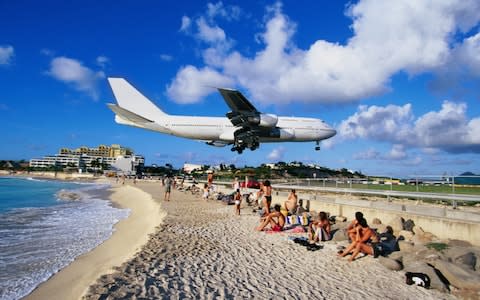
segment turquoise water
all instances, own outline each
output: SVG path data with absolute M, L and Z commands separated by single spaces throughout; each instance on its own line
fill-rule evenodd
M 18 299 L 28 294 L 39 284 L 67 265 L 80 255 L 94 248 L 111 236 L 114 224 L 128 216 L 130 210 L 113 208 L 110 202 L 105 200 L 107 185 L 76 183 L 48 180 L 38 180 L 30 178 L 0 178 L 0 299 Z M 66 190 L 81 195 L 80 200 L 60 200 L 55 195 L 62 190 Z

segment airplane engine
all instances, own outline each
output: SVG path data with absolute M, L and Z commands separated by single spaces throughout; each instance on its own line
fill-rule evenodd
M 278 119 L 277 115 L 271 114 L 261 114 L 256 116 L 248 118 L 249 123 L 260 126 L 265 127 L 274 127 L 278 124 Z

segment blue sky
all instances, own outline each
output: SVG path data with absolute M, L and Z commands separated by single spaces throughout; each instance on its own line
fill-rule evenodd
M 466 171 L 480 173 L 480 26 L 480 2 L 476 1 L 308 1 L 235 1 L 210 2 L 178 1 L 0 1 L 0 104 L 1 136 L 0 159 L 28 159 L 54 153 L 61 147 L 93 146 L 114 143 L 128 146 L 146 157 L 146 164 L 171 164 L 180 168 L 184 163 L 254 165 L 278 161 L 314 163 L 331 168 L 346 168 L 370 174 L 405 176 L 412 174 L 456 174 Z M 314 152 L 314 143 L 262 144 L 259 150 L 238 155 L 227 148 L 212 147 L 199 142 L 118 125 L 105 104 L 115 100 L 106 80 L 108 76 L 124 77 L 169 114 L 221 116 L 229 110 L 220 95 L 208 86 L 220 86 L 240 89 L 262 112 L 321 118 L 338 130 L 337 136 L 322 143 L 322 151 Z

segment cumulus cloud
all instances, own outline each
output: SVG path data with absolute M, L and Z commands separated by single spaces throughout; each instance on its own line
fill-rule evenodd
M 98 100 L 98 95 L 97 84 L 99 80 L 105 78 L 105 74 L 101 71 L 96 72 L 84 66 L 81 61 L 65 57 L 56 57 L 51 61 L 49 70 L 47 74 L 60 81 L 70 84 L 76 89 L 90 95 L 94 100 Z
M 6 46 L 0 46 L 0 65 L 9 65 L 11 62 L 14 56 L 14 49 L 12 46 L 8 45 Z
M 164 61 L 171 61 L 173 60 L 173 56 L 166 54 L 160 54 L 160 59 Z
M 463 103 L 456 103 L 449 101 L 444 101 L 440 110 L 429 112 L 415 119 L 413 115 L 410 103 L 403 106 L 389 105 L 384 107 L 378 106 L 359 106 L 358 111 L 340 123 L 338 130 L 338 140 L 350 140 L 359 138 L 375 140 L 376 141 L 393 143 L 394 145 L 388 156 L 393 159 L 401 159 L 406 157 L 405 148 L 411 147 L 422 148 L 427 152 L 431 153 L 437 149 L 454 153 L 469 152 L 480 153 L 480 117 L 468 119 L 467 114 L 467 105 Z
M 234 50 L 212 52 L 218 55 L 213 59 L 210 45 L 203 51 L 210 51 L 210 55 L 204 55 L 205 70 L 215 68 L 217 72 L 234 79 L 236 84 L 241 85 L 248 90 L 255 100 L 267 103 L 296 101 L 329 103 L 350 102 L 388 91 L 391 77 L 397 73 L 404 71 L 411 75 L 436 71 L 448 64 L 460 64 L 475 67 L 478 60 L 478 37 L 469 35 L 470 30 L 479 24 L 480 16 L 480 2 L 474 0 L 426 1 L 388 1 L 362 0 L 347 7 L 346 14 L 352 21 L 352 37 L 344 44 L 334 43 L 319 39 L 305 49 L 299 49 L 293 42 L 292 38 L 296 31 L 296 25 L 282 11 L 281 2 L 267 8 L 265 30 L 258 35 L 264 47 L 249 57 Z M 221 15 L 223 4 L 209 5 L 205 14 L 210 23 L 197 22 L 197 27 L 203 26 L 198 36 L 209 42 L 230 39 L 218 25 L 213 23 L 213 17 Z M 174 86 L 178 76 L 186 75 L 178 73 L 172 82 Z M 194 80 L 182 76 L 182 80 Z M 204 94 L 198 94 L 196 98 L 201 98 Z M 177 95 L 183 92 L 177 91 Z
M 191 19 L 189 17 L 185 16 L 183 16 L 181 20 L 181 24 L 180 31 L 183 32 L 187 32 L 189 29 L 191 25 Z
M 267 155 L 267 159 L 270 161 L 274 162 L 281 161 L 286 151 L 287 150 L 283 147 L 281 146 L 274 149 Z
M 240 18 L 241 12 L 241 8 L 237 6 L 231 6 L 233 5 L 225 6 L 224 7 L 223 2 L 219 1 L 221 2 L 213 3 L 208 3 L 207 6 L 207 10 L 206 15 L 210 18 L 208 19 L 213 19 L 216 17 L 221 17 L 225 19 L 230 21 L 233 20 L 237 20 Z
M 198 102 L 199 97 L 205 96 L 214 91 L 213 87 L 231 86 L 234 81 L 230 78 L 225 76 L 215 70 L 210 68 L 198 69 L 192 66 L 186 66 L 178 72 L 176 80 L 171 85 L 167 87 L 167 91 L 170 97 L 174 99 L 179 103 L 184 103 L 182 104 Z
M 108 57 L 104 56 L 98 56 L 96 59 L 96 61 L 97 65 L 101 67 L 101 68 L 105 68 L 105 67 L 110 61 Z

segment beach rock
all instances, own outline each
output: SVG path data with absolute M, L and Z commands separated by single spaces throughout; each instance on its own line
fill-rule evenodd
M 461 240 L 454 239 L 450 239 L 449 241 L 448 239 L 448 245 L 451 247 L 464 247 L 462 248 L 472 247 L 472 244 L 470 242 Z
M 72 192 L 64 190 L 59 190 L 61 191 L 57 192 L 56 197 L 61 200 L 73 201 L 81 199 L 81 197 L 79 194 Z
M 343 216 L 336 216 L 335 219 L 336 222 L 346 222 L 347 218 Z
M 396 234 L 402 230 L 403 230 L 403 225 L 404 219 L 399 216 L 397 216 L 388 223 L 393 229 Z
M 420 235 L 415 234 L 411 239 L 411 241 L 415 244 L 426 244 L 432 241 L 432 238 L 424 234 Z
M 477 263 L 477 259 L 476 255 L 472 252 L 468 252 L 464 254 L 456 257 L 455 257 L 453 261 L 457 264 L 466 266 L 469 269 L 473 271 L 475 271 L 476 263 Z
M 376 230 L 378 234 L 385 233 L 386 231 L 386 229 L 387 225 L 383 224 L 374 224 L 370 226 L 371 228 Z
M 388 258 L 395 260 L 402 263 L 403 265 L 403 257 L 405 254 L 399 251 L 395 251 L 391 253 L 388 256 Z
M 408 231 L 413 232 L 413 229 L 415 225 L 414 221 L 410 219 L 409 219 L 403 223 L 403 230 L 404 230 Z
M 480 276 L 474 272 L 464 269 L 459 266 L 449 262 L 441 260 L 433 261 L 432 265 L 441 272 L 444 277 L 449 281 L 451 285 L 461 289 L 480 290 Z
M 416 236 L 417 235 L 420 236 L 424 234 L 425 233 L 422 227 L 418 226 L 414 226 L 412 230 Z
M 414 249 L 414 244 L 408 241 L 403 240 L 399 240 L 401 241 L 398 241 L 398 244 L 400 251 L 405 252 L 412 252 Z
M 404 271 L 406 272 L 423 273 L 428 275 L 430 279 L 430 288 L 438 290 L 442 292 L 447 292 L 449 289 L 447 285 L 442 281 L 433 268 L 426 263 L 421 261 L 416 261 L 412 263 L 407 265 L 406 265 L 404 261 Z
M 381 220 L 377 218 L 373 218 L 371 224 L 376 224 L 374 225 L 382 224 Z
M 399 238 L 401 235 L 405 240 L 410 241 L 412 240 L 414 234 L 413 233 L 413 232 L 405 230 L 401 230 L 398 234 Z
M 378 259 L 379 263 L 383 265 L 385 267 L 391 270 L 397 271 L 402 270 L 403 267 L 401 263 L 395 259 L 379 256 Z
M 334 234 L 332 238 L 332 241 L 343 241 L 348 240 L 348 236 L 345 229 L 338 229 Z

